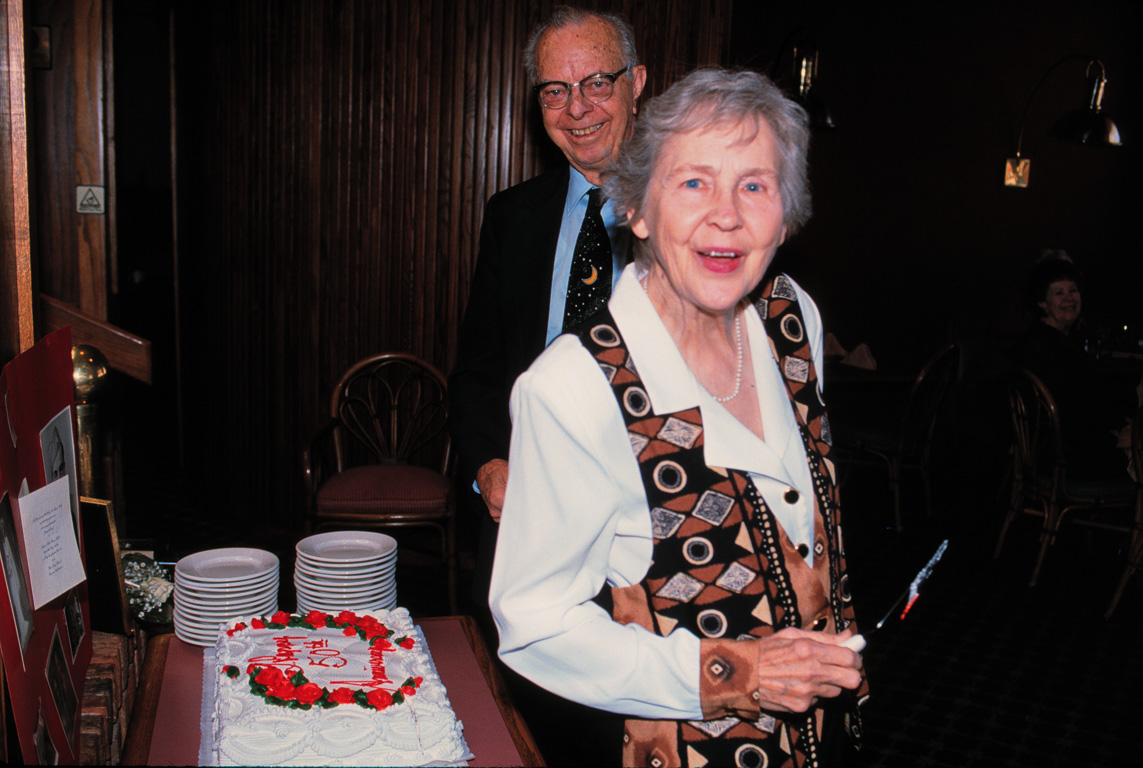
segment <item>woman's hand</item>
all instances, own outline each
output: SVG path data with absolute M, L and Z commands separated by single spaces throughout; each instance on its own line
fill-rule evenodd
M 857 689 L 861 683 L 862 657 L 840 644 L 854 636 L 853 629 L 834 635 L 789 628 L 757 640 L 723 640 L 705 639 L 701 641 L 700 697 L 705 719 L 716 719 L 732 715 L 748 720 L 758 718 L 759 710 L 805 712 L 819 700 L 839 695 L 843 689 Z
M 755 673 L 759 703 L 763 709 L 790 712 L 805 712 L 821 699 L 836 697 L 845 689 L 857 689 L 861 682 L 862 661 L 858 654 L 839 645 L 854 634 L 853 629 L 831 635 L 788 628 L 754 642 L 757 649 Z

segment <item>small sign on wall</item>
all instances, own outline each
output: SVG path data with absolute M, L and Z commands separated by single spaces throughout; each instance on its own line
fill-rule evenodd
M 105 188 L 102 186 L 95 186 L 77 185 L 76 190 L 76 208 L 78 213 L 83 214 L 103 214 L 106 212 L 105 207 Z

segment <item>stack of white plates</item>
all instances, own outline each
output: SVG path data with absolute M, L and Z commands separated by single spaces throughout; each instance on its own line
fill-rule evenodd
M 355 531 L 337 531 L 317 534 L 301 540 L 296 546 L 295 582 L 298 614 L 306 614 L 313 609 L 334 614 L 342 611 L 367 612 L 396 608 L 395 572 L 397 557 L 397 543 L 392 537 L 379 533 Z
M 242 616 L 274 614 L 278 609 L 279 559 L 274 554 L 260 549 L 244 548 L 224 548 L 204 551 L 184 557 L 176 563 L 174 586 L 174 623 L 176 636 L 186 642 L 203 646 L 214 646 L 220 624 Z

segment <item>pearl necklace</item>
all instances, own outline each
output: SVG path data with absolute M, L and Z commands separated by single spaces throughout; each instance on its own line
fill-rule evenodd
M 734 399 L 739 395 L 740 391 L 743 369 L 743 360 L 744 360 L 741 329 L 741 313 L 736 312 L 735 321 L 736 344 L 737 350 L 737 367 L 735 381 L 735 387 L 733 393 L 725 397 L 718 397 L 711 394 L 718 403 L 725 403 Z M 646 295 L 649 277 L 649 273 L 641 278 L 639 282 Z
M 743 350 L 741 328 L 741 314 L 736 314 L 735 321 L 737 356 L 737 368 L 735 380 L 735 385 L 733 393 L 725 397 L 713 396 L 717 402 L 724 403 L 728 402 L 734 399 L 739 395 L 742 378 L 744 357 Z

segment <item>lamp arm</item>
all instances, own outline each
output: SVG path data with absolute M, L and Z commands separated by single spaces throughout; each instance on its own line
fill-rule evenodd
M 1098 58 L 1090 55 L 1074 53 L 1063 57 L 1054 63 L 1041 77 L 1034 88 L 1026 104 L 1021 120 L 1017 138 L 1015 157 L 1021 157 L 1022 141 L 1026 121 L 1035 97 L 1049 76 L 1062 65 L 1071 61 L 1080 59 L 1087 60 L 1089 71 L 1092 64 L 1096 64 L 1100 71 L 1100 81 L 1105 80 L 1103 64 Z M 1102 96 L 1102 87 L 1098 87 L 1093 95 L 1094 108 L 1098 109 Z

